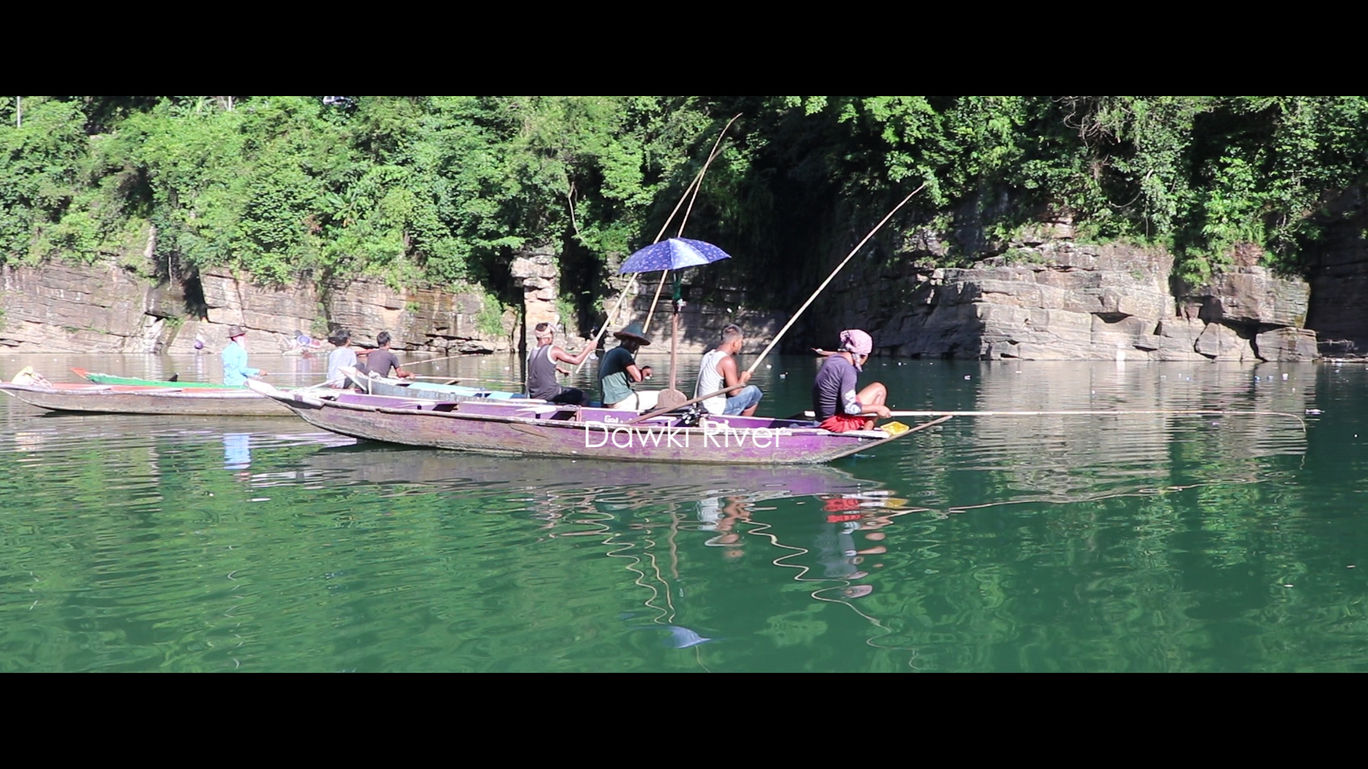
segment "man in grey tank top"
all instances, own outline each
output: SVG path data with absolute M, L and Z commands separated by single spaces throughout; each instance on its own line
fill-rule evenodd
M 556 381 L 557 374 L 569 376 L 570 372 L 557 366 L 557 362 L 563 362 L 577 366 L 587 358 L 593 348 L 588 345 L 576 355 L 571 355 L 554 343 L 555 329 L 551 323 L 543 322 L 534 326 L 534 338 L 538 346 L 529 353 L 527 364 L 527 378 L 526 383 L 528 396 L 562 404 L 584 404 L 586 400 L 583 392 L 577 388 L 565 387 Z

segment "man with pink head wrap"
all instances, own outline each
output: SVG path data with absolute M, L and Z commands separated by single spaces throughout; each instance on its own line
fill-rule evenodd
M 892 414 L 885 404 L 888 392 L 882 383 L 874 382 L 856 392 L 858 374 L 872 352 L 872 337 L 859 328 L 840 332 L 840 350 L 827 356 L 815 377 L 812 392 L 813 410 L 822 428 L 835 432 L 873 428 L 877 418 L 889 418 Z

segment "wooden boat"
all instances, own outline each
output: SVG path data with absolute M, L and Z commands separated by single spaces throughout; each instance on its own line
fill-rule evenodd
M 219 383 L 201 382 L 184 382 L 177 380 L 154 380 L 139 378 L 118 376 L 102 373 L 92 372 L 79 368 L 70 369 L 80 378 L 95 384 L 129 386 L 142 386 L 184 388 L 230 389 L 239 390 L 246 389 L 240 386 L 230 386 Z
M 0 389 L 28 404 L 51 411 L 68 412 L 205 416 L 289 416 L 292 411 L 276 400 L 264 397 L 246 388 L 187 388 L 162 386 L 112 385 L 76 383 L 53 383 L 48 386 L 0 383 Z
M 683 464 L 820 464 L 883 445 L 949 417 L 934 420 L 910 429 L 899 423 L 890 428 L 832 433 L 804 420 L 708 415 L 686 410 L 642 419 L 636 411 L 560 405 L 534 401 L 472 399 L 454 403 L 376 395 L 343 390 L 320 394 L 318 390 L 285 392 L 254 379 L 247 387 L 285 405 L 310 424 L 340 434 L 375 441 L 504 455 L 552 456 Z

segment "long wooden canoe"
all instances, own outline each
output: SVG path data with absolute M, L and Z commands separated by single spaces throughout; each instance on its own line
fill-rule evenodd
M 310 424 L 343 435 L 382 442 L 506 455 L 550 456 L 686 464 L 820 464 L 877 447 L 950 418 L 946 417 L 899 430 L 878 429 L 832 433 L 809 421 L 752 417 L 703 415 L 694 422 L 685 414 L 671 413 L 638 422 L 636 411 L 559 405 L 533 401 L 496 401 L 473 399 L 455 403 L 374 395 L 341 390 L 321 395 L 316 391 L 283 392 L 261 381 L 250 380 L 247 387 L 285 405 Z
M 117 376 L 103 373 L 92 372 L 79 368 L 70 369 L 80 378 L 95 384 L 133 386 L 149 386 L 175 388 L 197 388 L 246 390 L 246 387 L 225 385 L 221 383 L 201 382 L 184 382 L 177 380 L 153 380 L 141 378 Z
M 28 404 L 51 411 L 66 412 L 208 416 L 288 416 L 293 412 L 278 401 L 258 394 L 246 388 L 188 389 L 177 387 L 57 383 L 47 386 L 0 383 L 0 389 Z

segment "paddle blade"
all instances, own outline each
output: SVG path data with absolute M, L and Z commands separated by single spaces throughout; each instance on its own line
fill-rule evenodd
M 665 389 L 660 392 L 655 409 L 674 409 L 685 403 L 688 399 L 682 392 L 675 389 Z

